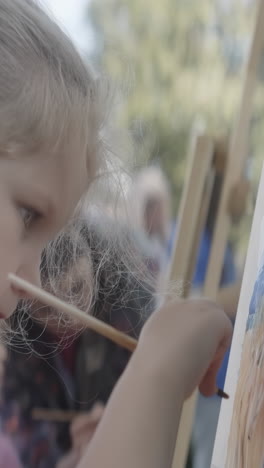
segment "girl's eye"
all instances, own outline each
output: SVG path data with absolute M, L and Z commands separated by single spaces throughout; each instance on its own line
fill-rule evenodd
M 41 217 L 41 214 L 32 208 L 22 207 L 19 208 L 19 209 L 22 220 L 24 224 L 25 228 L 29 228 L 33 222 L 34 222 Z

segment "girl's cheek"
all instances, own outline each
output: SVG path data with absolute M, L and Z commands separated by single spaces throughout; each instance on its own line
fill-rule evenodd
M 14 244 L 15 243 L 10 243 L 8 246 L 7 242 L 4 247 L 0 245 L 0 276 L 2 281 L 5 279 L 7 282 L 7 276 L 9 272 L 16 272 L 18 267 L 19 261 L 19 254 L 18 250 Z M 1 238 L 0 240 L 0 244 L 1 244 Z
M 0 232 L 0 281 L 2 282 L 9 272 L 16 272 L 19 265 L 19 260 L 21 257 L 21 251 L 22 247 L 21 240 L 21 229 L 18 220 L 18 216 L 15 216 L 14 213 L 9 213 L 9 215 L 2 218 Z M 1 289 L 1 283 L 0 286 Z

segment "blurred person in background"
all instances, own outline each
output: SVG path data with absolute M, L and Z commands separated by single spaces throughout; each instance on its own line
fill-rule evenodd
M 135 232 L 138 240 L 145 254 L 152 259 L 152 266 L 150 263 L 150 268 L 157 277 L 158 282 L 161 277 L 167 273 L 171 256 L 168 247 L 171 234 L 171 197 L 169 183 L 161 168 L 157 166 L 148 166 L 135 173 L 132 185 L 129 192 L 127 204 L 128 218 L 134 223 L 131 227 Z

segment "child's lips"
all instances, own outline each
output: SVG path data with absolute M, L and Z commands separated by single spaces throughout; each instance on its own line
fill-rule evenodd
M 6 316 L 0 312 L 0 318 L 1 320 L 6 319 Z

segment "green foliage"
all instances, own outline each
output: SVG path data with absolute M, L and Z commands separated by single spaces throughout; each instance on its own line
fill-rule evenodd
M 168 176 L 172 186 L 176 211 L 185 173 L 185 163 L 191 129 L 198 122 L 215 135 L 229 133 L 238 112 L 242 85 L 242 73 L 254 24 L 255 2 L 236 0 L 158 0 L 90 0 L 88 12 L 89 19 L 95 32 L 95 43 L 94 58 L 125 92 L 126 101 L 120 112 L 120 121 L 131 129 L 138 146 L 140 155 L 149 154 L 152 160 L 159 160 Z M 257 104 L 259 118 L 252 134 L 251 145 L 255 154 L 259 154 L 263 136 L 259 130 L 263 119 L 263 98 L 260 92 Z

